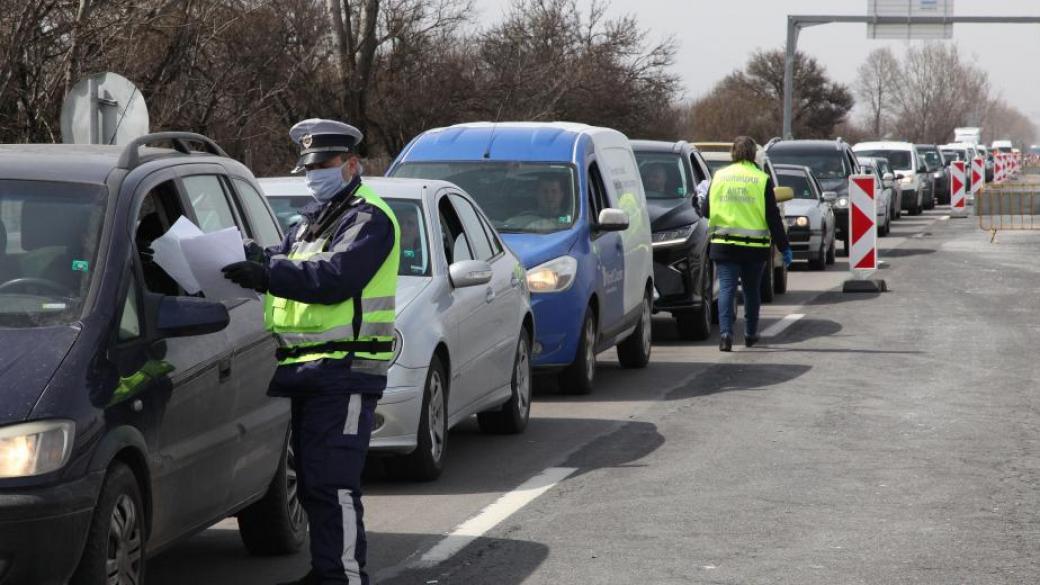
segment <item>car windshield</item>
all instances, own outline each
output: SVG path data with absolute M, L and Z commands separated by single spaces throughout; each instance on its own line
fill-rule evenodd
M 79 318 L 97 267 L 97 252 L 104 215 L 106 189 L 102 186 L 62 182 L 0 180 L 0 327 L 33 327 L 71 323 Z
M 688 184 L 686 170 L 684 169 L 682 156 L 674 153 L 654 152 L 642 152 L 636 151 L 635 154 L 647 199 L 681 199 L 687 196 L 692 190 L 694 186 Z
M 949 160 L 964 160 L 962 154 L 956 151 L 950 150 L 943 150 L 942 152 L 944 156 Z
M 863 150 L 855 152 L 857 155 L 867 157 L 879 157 L 887 159 L 892 168 L 899 170 L 913 170 L 913 166 L 911 162 L 911 155 L 910 151 L 900 150 Z
M 708 159 L 706 162 L 712 175 L 713 175 L 718 171 L 730 165 L 732 163 L 728 160 L 714 160 Z
M 418 201 L 402 199 L 388 199 L 386 201 L 393 211 L 400 227 L 400 244 L 401 256 L 399 268 L 399 276 L 430 276 L 430 266 L 428 237 L 421 205 Z M 277 217 L 282 229 L 286 232 L 302 218 L 302 208 L 315 201 L 310 195 L 268 195 L 268 200 Z
M 544 234 L 565 230 L 576 222 L 578 211 L 574 171 L 572 165 L 560 163 L 496 162 L 441 162 L 405 163 L 394 169 L 393 176 L 400 177 L 434 179 L 449 181 L 464 189 L 481 207 L 499 232 Z
M 841 152 L 830 148 L 810 151 L 780 148 L 770 149 L 769 157 L 776 164 L 786 164 L 810 167 L 818 180 L 845 178 L 851 174 L 846 164 L 845 159 Z
M 801 173 L 779 173 L 778 180 L 780 186 L 792 188 L 795 199 L 817 200 L 817 197 L 807 176 Z
M 934 171 L 940 168 L 941 164 L 939 153 L 933 150 L 919 150 L 919 155 L 923 156 L 926 164 L 926 168 L 930 171 Z

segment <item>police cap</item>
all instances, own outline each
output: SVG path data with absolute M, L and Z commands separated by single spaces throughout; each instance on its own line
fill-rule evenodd
M 316 118 L 300 121 L 290 129 L 290 138 L 301 147 L 300 157 L 293 172 L 298 172 L 307 165 L 320 163 L 341 154 L 353 152 L 364 136 L 357 128 L 339 121 Z

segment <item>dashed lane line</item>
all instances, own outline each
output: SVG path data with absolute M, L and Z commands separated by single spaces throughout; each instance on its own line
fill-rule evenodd
M 412 565 L 416 568 L 426 568 L 434 566 L 451 558 L 472 542 L 481 537 L 496 526 L 575 472 L 578 468 L 560 467 L 550 467 L 499 498 L 476 515 L 463 523 L 425 553 Z
M 761 333 L 761 337 L 776 337 L 796 322 L 805 317 L 805 314 L 793 313 L 785 316 L 781 319 L 773 324 Z

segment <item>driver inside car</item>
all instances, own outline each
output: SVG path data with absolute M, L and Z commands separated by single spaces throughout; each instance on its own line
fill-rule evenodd
M 561 226 L 569 225 L 572 221 L 571 211 L 568 204 L 568 190 L 564 176 L 553 174 L 543 174 L 538 176 L 535 196 L 536 208 L 525 212 L 516 218 L 516 223 L 521 227 L 531 230 L 552 230 L 557 229 Z

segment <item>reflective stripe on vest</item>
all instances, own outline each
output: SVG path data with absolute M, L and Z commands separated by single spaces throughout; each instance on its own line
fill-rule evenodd
M 730 165 L 717 172 L 713 179 L 709 193 L 709 231 L 712 243 L 759 248 L 766 248 L 770 246 L 770 233 L 766 219 L 765 200 L 765 191 L 768 175 L 751 162 L 743 162 Z
M 361 313 L 360 328 L 355 336 L 355 298 L 331 305 L 311 304 L 278 297 L 268 294 L 265 299 L 265 321 L 268 329 L 273 332 L 283 348 L 303 348 L 341 341 L 393 341 L 396 306 L 395 299 L 397 284 L 400 250 L 399 246 L 400 234 L 396 218 L 389 206 L 368 187 L 361 184 L 355 195 L 365 202 L 383 211 L 390 220 L 394 230 L 393 248 L 370 282 L 363 289 L 360 298 Z M 368 213 L 356 214 L 356 223 L 347 229 L 331 248 L 326 249 L 330 238 L 342 224 L 339 220 L 313 242 L 295 241 L 289 255 L 271 257 L 303 266 L 307 262 L 329 261 L 334 254 L 344 252 L 355 241 L 365 223 L 372 218 Z M 393 356 L 392 352 L 353 352 L 352 371 L 385 376 Z M 324 359 L 344 359 L 349 352 L 316 350 L 315 352 L 279 360 L 280 365 Z M 301 224 L 296 233 L 305 233 L 306 226 Z

